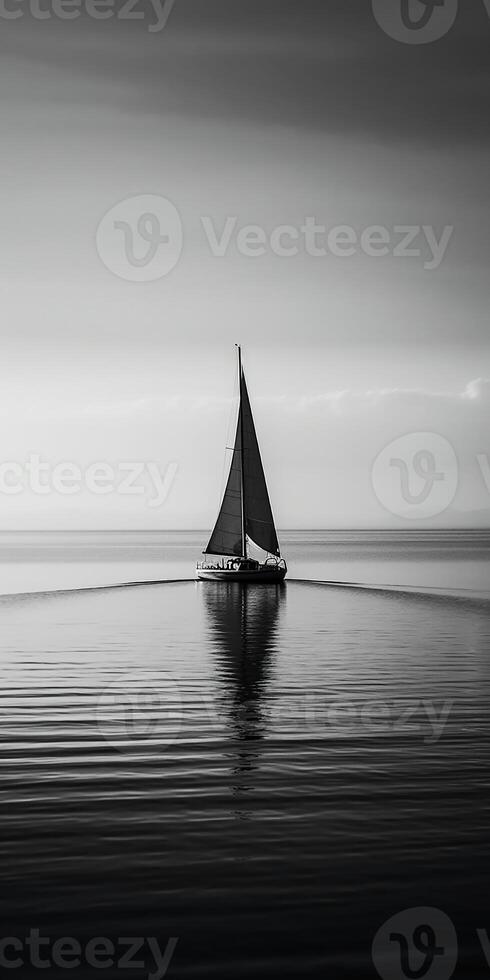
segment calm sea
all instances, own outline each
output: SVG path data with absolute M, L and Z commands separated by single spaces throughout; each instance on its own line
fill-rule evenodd
M 2 962 L 1 976 L 39 975 L 26 940 L 34 928 L 41 932 L 46 977 L 160 977 L 147 937 L 156 937 L 162 950 L 170 937 L 179 937 L 166 976 L 185 978 L 290 978 L 424 977 L 446 980 L 457 961 L 455 977 L 488 977 L 483 929 L 489 933 L 490 534 L 290 532 L 282 536 L 291 576 L 284 587 L 238 586 L 193 582 L 193 568 L 205 534 L 121 533 L 106 534 L 2 535 L 0 581 L 1 759 L 0 936 L 15 940 L 0 955 L 23 964 L 11 969 Z M 70 937 L 79 944 L 81 965 L 55 967 L 54 941 Z M 131 966 L 124 965 L 128 936 L 141 944 Z M 93 966 L 93 940 L 100 937 L 103 966 Z M 92 588 L 146 580 L 157 584 Z M 351 583 L 351 588 L 321 584 L 334 581 Z

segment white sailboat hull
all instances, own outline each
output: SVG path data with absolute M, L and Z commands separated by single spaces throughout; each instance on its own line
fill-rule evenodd
M 276 584 L 284 582 L 288 569 L 284 566 L 267 565 L 263 564 L 257 569 L 251 570 L 229 569 L 205 567 L 197 568 L 197 578 L 200 580 L 218 582 L 235 582 L 257 584 Z

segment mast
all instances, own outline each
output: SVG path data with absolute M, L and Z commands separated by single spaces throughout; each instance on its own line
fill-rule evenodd
M 244 480 L 244 462 L 245 458 L 244 447 L 243 418 L 242 389 L 242 372 L 241 347 L 236 345 L 238 353 L 239 387 L 239 408 L 240 430 L 241 460 L 240 474 L 241 494 L 241 526 L 242 548 L 242 556 L 247 558 L 246 523 Z

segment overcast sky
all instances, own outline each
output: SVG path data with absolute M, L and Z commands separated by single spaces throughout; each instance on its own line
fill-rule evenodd
M 34 18 L 26 0 L 10 0 L 23 16 L 1 23 L 0 291 L 2 304 L 0 398 L 3 461 L 23 462 L 34 453 L 50 464 L 137 461 L 178 464 L 172 490 L 162 507 L 150 507 L 145 496 L 0 493 L 0 527 L 211 527 L 223 484 L 223 452 L 228 439 L 234 386 L 234 342 L 241 341 L 277 521 L 281 527 L 412 526 L 385 507 L 372 485 L 370 469 L 385 445 L 412 432 L 438 433 L 454 447 L 459 467 L 459 488 L 448 510 L 427 522 L 488 524 L 489 493 L 482 456 L 489 454 L 490 344 L 488 325 L 488 221 L 483 220 L 488 192 L 487 52 L 490 23 L 484 2 L 462 3 L 454 27 L 435 44 L 401 44 L 383 31 L 366 0 L 177 0 L 164 31 L 149 31 L 156 18 L 148 3 L 144 20 Z M 143 194 L 167 198 L 179 212 L 183 233 L 182 255 L 169 275 L 135 283 L 111 271 L 117 242 L 95 237 L 102 218 L 117 203 Z M 311 254 L 300 232 L 308 215 L 328 229 L 349 225 L 357 239 L 352 254 L 340 256 L 327 245 L 323 255 Z M 276 255 L 269 238 L 283 224 L 298 231 L 297 255 Z M 237 246 L 236 233 L 246 225 L 258 226 L 265 241 L 253 258 Z M 382 226 L 387 255 L 368 255 L 358 244 L 369 226 Z M 401 239 L 397 226 L 426 226 L 410 246 L 421 253 L 407 257 L 392 254 Z M 219 239 L 226 226 L 232 229 L 226 254 L 214 256 L 206 233 Z M 433 253 L 447 228 L 444 254 Z

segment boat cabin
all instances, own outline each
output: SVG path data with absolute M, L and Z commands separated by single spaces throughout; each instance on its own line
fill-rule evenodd
M 239 558 L 229 559 L 226 563 L 226 567 L 228 570 L 255 571 L 259 569 L 260 565 L 258 561 L 248 558 Z

